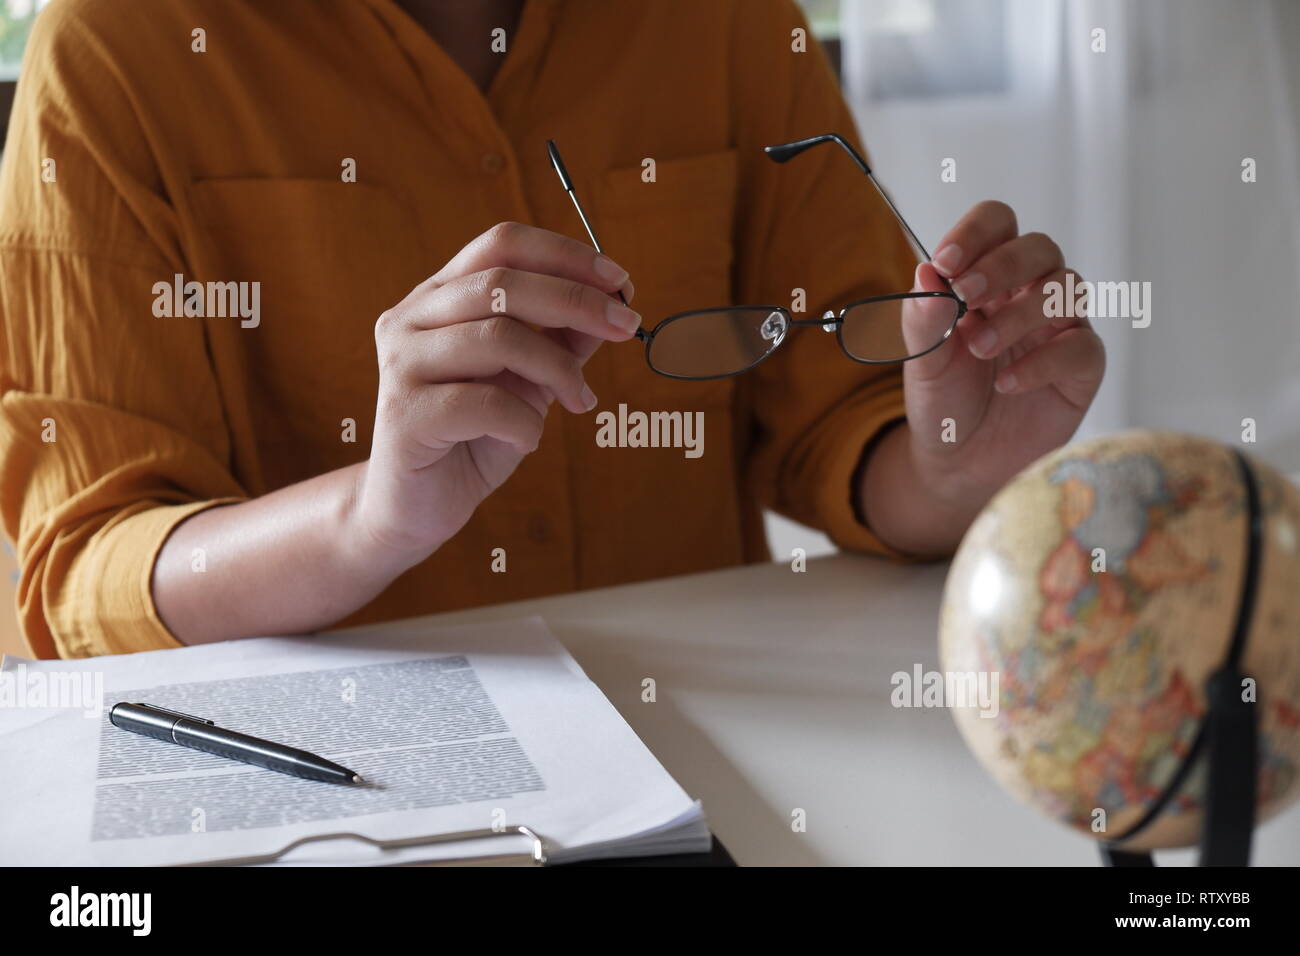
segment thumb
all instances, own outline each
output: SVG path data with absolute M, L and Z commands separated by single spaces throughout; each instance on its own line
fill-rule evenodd
M 913 292 L 940 292 L 947 291 L 948 287 L 939 273 L 931 263 L 923 262 L 918 264 L 914 274 Z

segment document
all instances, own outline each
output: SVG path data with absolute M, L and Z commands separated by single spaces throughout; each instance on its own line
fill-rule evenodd
M 78 661 L 25 661 L 8 657 L 0 669 L 0 865 L 162 865 L 213 862 L 368 865 L 423 862 L 529 852 L 532 843 L 512 829 L 523 825 L 540 836 L 552 862 L 617 856 L 707 851 L 711 840 L 700 807 L 676 784 L 538 617 L 519 621 L 436 629 L 387 629 L 313 637 L 257 639 Z M 350 786 L 303 780 L 124 731 L 108 722 L 108 713 L 118 701 L 147 703 L 214 721 L 218 726 L 317 753 L 362 775 L 367 785 Z M 480 839 L 385 848 L 363 841 L 394 842 L 462 831 L 486 831 Z

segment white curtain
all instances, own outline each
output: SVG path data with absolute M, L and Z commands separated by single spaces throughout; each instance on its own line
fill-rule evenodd
M 1017 210 L 1022 231 L 1042 230 L 1058 239 L 1071 263 L 1089 280 L 1151 282 L 1151 325 L 1140 329 L 1123 319 L 1094 319 L 1108 347 L 1108 380 L 1079 437 L 1127 427 L 1174 428 L 1239 443 L 1244 418 L 1257 422 L 1256 453 L 1287 471 L 1300 471 L 1300 163 L 1296 154 L 1300 96 L 1300 4 L 1292 0 L 841 0 L 845 84 L 877 172 L 923 239 L 931 245 L 976 201 L 1001 198 Z M 941 162 L 955 159 L 957 182 L 941 182 Z M 1254 159 L 1256 182 L 1242 182 L 1242 163 Z M 1105 52 L 1096 52 L 1098 30 L 1104 30 Z

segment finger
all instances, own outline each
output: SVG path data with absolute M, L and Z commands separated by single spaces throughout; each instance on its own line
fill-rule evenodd
M 943 279 L 931 263 L 920 262 L 914 271 L 913 285 L 910 292 L 918 292 L 947 291 L 947 287 Z
M 603 340 L 572 329 L 548 329 L 543 331 L 575 354 L 583 366 L 590 359 L 599 348 Z M 634 289 L 630 280 L 624 288 L 624 304 L 630 305 L 634 296 Z
M 470 441 L 487 436 L 510 445 L 522 454 L 533 452 L 540 442 L 545 416 L 521 397 L 500 386 L 482 383 L 463 382 L 426 386 L 409 393 L 409 411 L 412 423 L 410 434 L 424 446 L 440 451 L 459 442 Z
M 983 326 L 969 338 L 969 348 L 976 357 L 983 359 L 991 359 L 1023 340 L 1025 336 L 1049 324 L 1049 318 L 1044 307 L 1046 285 L 1051 282 L 1064 282 L 1066 271 L 1062 269 L 1023 290 L 995 312 L 983 311 L 986 318 Z
M 415 333 L 402 368 L 408 387 L 493 377 L 507 371 L 548 391 L 569 411 L 581 414 L 596 406 L 596 397 L 585 383 L 577 356 L 551 339 L 507 316 L 498 316 L 478 322 L 464 323 L 449 328 Z
M 1064 257 L 1058 245 L 1043 233 L 1030 233 L 1009 240 L 997 246 L 978 259 L 953 282 L 953 290 L 972 308 L 978 308 L 1004 293 L 1017 291 L 1044 276 L 1063 268 Z
M 981 304 L 980 309 L 985 315 L 992 315 L 1012 301 L 1019 294 L 1021 290 L 1010 290 L 988 299 Z
M 1065 329 L 1077 326 L 1092 327 L 1089 320 L 1090 306 L 1090 294 L 1082 276 L 1073 270 L 1066 270 L 1068 274 L 1061 279 L 1062 285 L 1059 290 L 1054 290 L 1059 297 L 1059 310 L 1051 319 L 1051 325 L 1057 329 Z M 1076 291 L 1072 301 L 1065 293 L 1071 289 Z
M 906 374 L 914 381 L 927 381 L 942 376 L 952 362 L 960 353 L 960 347 L 949 343 L 908 360 Z M 922 262 L 916 267 L 912 292 L 949 292 L 944 280 L 929 262 Z M 911 317 L 905 307 L 904 316 L 905 330 L 904 334 L 905 342 L 909 340 L 908 326 L 911 318 L 924 318 L 924 313 Z M 956 327 L 960 330 L 969 316 L 969 312 Z
M 1077 326 L 1092 328 L 1088 315 L 1088 295 L 1082 277 L 1075 271 L 1067 267 L 1064 271 L 1048 277 L 1041 283 L 1033 284 L 1014 295 L 1006 295 L 999 306 L 987 302 L 981 309 L 982 314 L 992 315 L 1007 305 L 1014 305 L 1025 297 L 1033 297 L 1039 304 L 1049 323 L 1032 331 L 1020 340 L 1020 346 L 1031 348 L 1062 330 Z M 1066 295 L 1074 289 L 1073 295 Z
M 503 387 L 524 400 L 544 416 L 555 399 L 555 395 L 549 390 L 522 378 L 510 371 L 504 371 L 492 376 L 474 380 L 474 381 Z
M 543 330 L 547 334 L 554 337 L 578 358 L 580 363 L 584 365 L 599 348 L 603 340 L 571 329 L 562 330 Z
M 1092 329 L 1080 326 L 1061 332 L 1001 371 L 995 380 L 995 389 L 1005 394 L 1022 394 L 1053 385 L 1069 403 L 1080 409 L 1086 409 L 1099 388 L 1105 369 L 1105 350 L 1100 338 Z
M 586 284 L 608 293 L 623 291 L 630 302 L 632 290 L 626 270 L 585 243 L 541 228 L 515 222 L 504 222 L 496 225 L 470 242 L 440 270 L 432 278 L 436 285 L 497 266 L 550 275 Z
M 622 341 L 632 337 L 640 324 L 640 316 L 613 297 L 581 282 L 499 266 L 453 279 L 426 294 L 407 303 L 403 313 L 413 329 L 437 328 L 504 314 L 539 327 L 576 330 L 603 340 Z
M 954 278 L 962 274 L 969 265 L 997 246 L 1015 237 L 1019 231 L 1015 214 L 1009 205 L 996 201 L 984 201 L 974 206 L 940 241 L 932 261 L 938 271 L 947 278 Z

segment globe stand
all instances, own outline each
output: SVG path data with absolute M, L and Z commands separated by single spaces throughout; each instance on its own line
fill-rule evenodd
M 1200 850 L 1200 866 L 1248 866 L 1254 825 L 1256 794 L 1257 712 L 1254 704 L 1241 700 L 1242 675 L 1234 668 L 1225 668 L 1211 676 L 1207 683 L 1207 692 L 1210 702 L 1209 713 L 1174 781 L 1141 819 L 1118 839 L 1101 847 L 1103 863 L 1116 867 L 1150 867 L 1155 865 L 1150 852 L 1123 850 L 1121 842 L 1129 840 L 1153 821 L 1178 791 L 1191 768 L 1203 749 L 1207 751 L 1208 771 Z
M 1208 764 L 1199 866 L 1245 866 L 1249 863 L 1256 808 L 1258 727 L 1255 703 L 1243 699 L 1244 676 L 1240 669 L 1255 607 L 1262 551 L 1263 521 L 1257 483 L 1245 456 L 1235 455 L 1246 493 L 1247 519 L 1246 556 L 1241 593 L 1233 635 L 1223 666 L 1209 677 L 1206 684 L 1207 710 L 1192 745 L 1169 784 L 1139 820 L 1113 841 L 1102 845 L 1101 852 L 1104 864 L 1117 867 L 1154 867 L 1150 852 L 1124 850 L 1122 845 L 1152 823 L 1182 787 L 1202 752 Z

